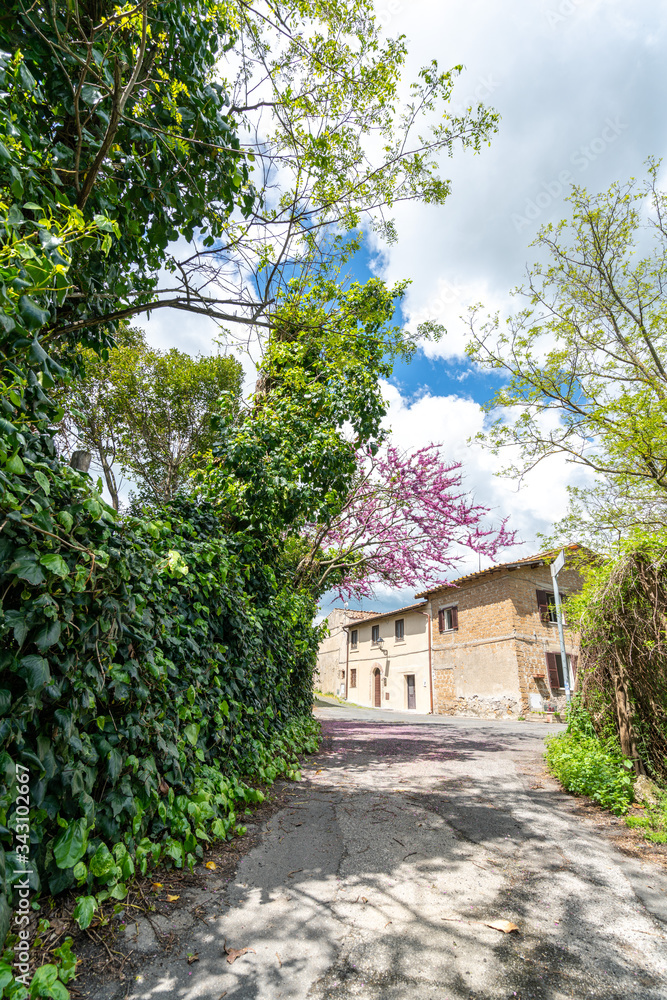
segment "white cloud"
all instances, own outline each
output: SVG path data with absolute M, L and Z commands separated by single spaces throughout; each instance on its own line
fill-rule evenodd
M 458 318 L 468 305 L 481 300 L 492 310 L 505 303 L 510 289 L 522 283 L 526 265 L 538 257 L 530 245 L 540 225 L 566 217 L 569 206 L 564 202 L 573 182 L 600 191 L 614 181 L 641 174 L 648 154 L 662 155 L 667 148 L 667 124 L 660 112 L 660 98 L 667 84 L 667 65 L 659 52 L 667 42 L 667 8 L 656 0 L 633 6 L 614 0 L 517 0 L 509 6 L 486 0 L 472 0 L 464 5 L 438 4 L 431 0 L 378 0 L 375 10 L 388 35 L 406 34 L 409 51 L 406 79 L 435 56 L 443 69 L 463 62 L 465 69 L 454 89 L 453 108 L 458 110 L 481 99 L 501 113 L 499 132 L 479 155 L 458 152 L 442 161 L 442 174 L 452 180 L 452 193 L 445 206 L 405 204 L 394 207 L 399 240 L 380 255 L 381 273 L 389 282 L 409 278 L 413 282 L 404 303 L 410 323 L 430 315 L 447 325 L 448 335 L 438 347 L 428 349 L 429 356 L 458 357 L 464 352 L 464 326 Z
M 461 463 L 465 487 L 473 493 L 477 502 L 489 508 L 494 521 L 509 517 L 509 526 L 517 530 L 521 543 L 511 550 L 499 555 L 499 561 L 532 553 L 540 549 L 536 533 L 549 531 L 554 523 L 565 514 L 567 506 L 567 484 L 581 484 L 588 475 L 558 455 L 541 463 L 526 475 L 521 485 L 496 474 L 510 461 L 510 454 L 494 456 L 473 438 L 485 428 L 485 415 L 479 405 L 472 399 L 456 395 L 441 396 L 426 395 L 413 402 L 405 399 L 396 387 L 385 383 L 383 390 L 389 408 L 385 423 L 392 432 L 392 442 L 405 450 L 417 448 L 433 443 L 442 445 L 444 457 Z M 466 562 L 466 570 L 477 569 L 477 556 L 471 555 Z

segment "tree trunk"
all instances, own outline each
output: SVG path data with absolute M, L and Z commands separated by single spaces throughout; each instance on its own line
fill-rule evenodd
M 625 676 L 625 670 L 622 664 L 618 663 L 613 673 L 615 697 L 615 703 L 621 749 L 624 755 L 631 760 L 636 774 L 641 775 L 647 774 L 638 754 L 632 721 L 630 701 Z

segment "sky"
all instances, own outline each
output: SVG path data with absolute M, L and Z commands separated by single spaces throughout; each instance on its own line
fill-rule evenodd
M 499 562 L 540 551 L 538 532 L 546 532 L 566 510 L 566 484 L 583 482 L 582 472 L 557 457 L 539 465 L 520 486 L 495 474 L 505 462 L 467 440 L 485 427 L 481 404 L 490 398 L 497 383 L 486 373 L 473 369 L 465 355 L 465 325 L 459 318 L 471 303 L 482 302 L 491 312 L 516 306 L 508 292 L 523 281 L 527 265 L 537 259 L 531 246 L 540 225 L 567 217 L 566 197 L 573 183 L 600 192 L 614 181 L 644 175 L 646 158 L 667 153 L 667 120 L 664 110 L 667 87 L 667 5 L 656 0 L 638 0 L 631 4 L 614 0 L 462 0 L 442 4 L 431 0 L 377 0 L 376 16 L 388 35 L 406 34 L 409 47 L 407 78 L 435 57 L 443 70 L 461 62 L 465 68 L 454 89 L 453 106 L 461 109 L 482 100 L 501 114 L 499 131 L 479 155 L 459 152 L 442 163 L 443 174 L 452 180 L 452 192 L 445 206 L 403 204 L 394 211 L 399 239 L 390 249 L 368 242 L 354 270 L 361 280 L 374 272 L 390 282 L 407 278 L 412 282 L 403 304 L 403 320 L 411 326 L 428 317 L 443 323 L 448 332 L 439 344 L 427 344 L 410 366 L 400 366 L 385 389 L 388 408 L 387 424 L 401 448 L 415 448 L 436 441 L 448 458 L 463 462 L 466 485 L 497 519 L 508 515 L 521 543 L 497 556 Z M 202 319 L 164 312 L 144 324 L 154 346 L 209 352 L 215 332 Z M 380 592 L 362 606 L 387 610 L 413 600 L 414 590 Z M 479 568 L 476 555 L 461 562 L 461 573 Z

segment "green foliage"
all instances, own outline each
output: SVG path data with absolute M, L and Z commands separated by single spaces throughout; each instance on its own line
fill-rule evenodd
M 604 740 L 595 734 L 590 716 L 576 701 L 568 716 L 568 730 L 548 740 L 545 756 L 550 769 L 566 790 L 576 795 L 586 795 L 605 808 L 618 815 L 626 813 L 634 798 L 632 764 L 623 758 L 618 744 L 613 737 Z
M 645 839 L 655 843 L 662 844 L 667 843 L 667 792 L 663 792 L 656 803 L 646 803 L 645 810 L 641 816 L 628 816 L 625 821 L 628 827 L 643 830 Z
M 2 640 L 2 682 L 13 710 L 0 727 L 5 777 L 0 813 L 8 848 L 11 839 L 14 759 L 31 768 L 33 860 L 42 887 L 55 893 L 75 884 L 74 867 L 83 859 L 88 866 L 87 885 L 94 880 L 112 890 L 133 872 L 106 844 L 126 847 L 144 871 L 155 843 L 180 866 L 198 859 L 217 819 L 216 837 L 234 830 L 232 803 L 249 794 L 225 772 L 247 773 L 258 753 L 253 743 L 284 727 L 292 716 L 309 712 L 315 637 L 312 599 L 288 592 L 247 539 L 224 537 L 212 512 L 205 507 L 175 506 L 162 521 L 118 521 L 75 472 L 59 477 L 51 467 L 49 497 L 41 491 L 32 511 L 16 509 L 0 537 L 1 584 L 4 595 L 0 624 Z M 46 544 L 68 567 L 65 576 L 39 559 Z M 184 575 L 169 568 L 169 555 L 175 545 L 188 568 Z M 59 527 L 58 513 L 65 507 L 74 519 L 69 534 Z
M 36 156 L 32 171 L 12 163 L 7 179 L 18 202 L 59 202 L 116 219 L 120 231 L 106 258 L 77 253 L 72 276 L 78 294 L 51 318 L 59 338 L 101 345 L 115 322 L 165 305 L 217 319 L 271 325 L 267 315 L 287 274 L 328 264 L 334 256 L 348 257 L 359 244 L 361 230 L 372 224 L 389 240 L 395 239 L 395 225 L 385 210 L 410 198 L 441 205 L 449 195 L 450 183 L 440 175 L 440 156 L 457 148 L 478 152 L 497 129 L 498 115 L 482 106 L 455 115 L 448 107 L 460 66 L 444 72 L 431 61 L 407 87 L 400 81 L 407 55 L 405 40 L 384 38 L 370 0 L 347 3 L 292 0 L 258 8 L 231 0 L 160 0 L 134 8 L 102 0 L 91 7 L 80 0 L 8 0 L 0 29 L 0 47 L 19 57 L 26 100 L 12 102 L 12 126 L 23 133 Z
M 81 211 L 60 194 L 44 197 L 44 190 L 35 189 L 30 196 L 24 192 L 23 177 L 50 170 L 49 157 L 39 143 L 35 144 L 17 119 L 16 108 L 36 105 L 38 97 L 20 56 L 12 57 L 0 50 L 0 358 L 3 362 L 1 375 L 5 414 L 11 413 L 14 406 L 23 411 L 27 382 L 25 368 L 33 368 L 40 372 L 39 386 L 36 377 L 29 381 L 28 394 L 34 404 L 47 401 L 41 389 L 52 387 L 56 378 L 64 376 L 63 370 L 55 359 L 48 357 L 38 338 L 41 329 L 64 305 L 72 290 L 70 271 L 73 254 L 79 252 L 104 258 L 118 233 L 117 225 L 102 212 L 85 218 Z M 18 472 L 20 459 L 14 458 L 14 464 Z M 2 434 L 13 434 L 6 426 Z
M 10 144 L 5 143 L 0 170 L 0 190 L 8 187 L 18 203 L 36 202 L 43 210 L 58 211 L 60 205 L 79 208 L 91 219 L 98 215 L 114 217 L 118 225 L 117 240 L 105 244 L 106 255 L 91 254 L 85 246 L 75 254 L 70 277 L 79 295 L 56 307 L 49 324 L 74 346 L 80 338 L 92 346 L 107 342 L 94 325 L 102 316 L 114 315 L 131 301 L 135 308 L 153 299 L 161 267 L 171 264 L 167 245 L 181 237 L 191 240 L 194 232 L 220 238 L 233 208 L 248 212 L 254 200 L 247 167 L 225 101 L 224 87 L 214 78 L 218 57 L 233 44 L 235 33 L 231 10 L 210 0 L 163 0 L 140 7 L 120 7 L 107 0 L 90 7 L 78 2 L 31 3 L 9 0 L 0 27 L 0 47 L 10 52 L 18 67 L 20 92 L 13 91 L 8 127 Z
M 237 404 L 242 376 L 241 362 L 231 356 L 219 355 L 193 357 L 174 348 L 166 351 L 150 348 L 143 332 L 121 323 L 115 335 L 116 346 L 101 356 L 91 350 L 83 350 L 83 374 L 78 382 L 60 390 L 53 396 L 63 407 L 65 414 L 59 429 L 69 453 L 77 448 L 89 449 L 102 470 L 114 507 L 118 509 L 117 468 L 139 486 L 140 493 L 158 505 L 169 500 L 187 484 L 189 474 L 196 466 L 196 456 L 209 450 L 214 440 L 212 421 L 219 397 L 224 395 L 234 410 Z
M 53 406 L 42 388 L 67 373 L 16 325 L 6 324 L 2 342 L 6 361 L 0 448 L 0 765 L 0 834 L 8 894 L 21 866 L 16 852 L 25 837 L 16 814 L 15 761 L 23 763 L 31 772 L 30 852 L 33 890 L 54 893 L 76 886 L 82 893 L 76 915 L 85 926 L 103 899 L 123 899 L 129 877 L 164 858 L 180 866 L 194 863 L 207 840 L 240 832 L 234 807 L 258 800 L 259 794 L 240 779 L 244 773 L 268 781 L 280 773 L 295 777 L 294 752 L 308 741 L 293 719 L 310 712 L 312 671 L 317 642 L 312 598 L 294 592 L 285 576 L 276 575 L 269 558 L 276 539 L 260 541 L 226 531 L 209 505 L 177 504 L 162 511 L 162 518 L 137 517 L 120 521 L 88 479 L 60 462 L 54 449 Z M 63 992 L 43 972 L 34 989 Z M 49 298 L 49 288 L 34 292 L 38 305 Z M 67 275 L 67 259 L 57 265 Z
M 667 440 L 665 410 L 667 395 L 667 305 L 665 295 L 667 268 L 665 216 L 667 196 L 658 183 L 659 162 L 648 161 L 648 180 L 613 184 L 608 191 L 593 195 L 575 186 L 570 197 L 571 219 L 542 227 L 534 244 L 543 252 L 543 263 L 532 266 L 527 286 L 516 290 L 528 303 L 502 324 L 497 316 L 480 323 L 473 309 L 468 353 L 473 360 L 502 374 L 503 384 L 486 408 L 500 414 L 485 439 L 494 452 L 509 446 L 520 458 L 503 473 L 518 477 L 542 459 L 558 453 L 596 474 L 593 486 L 571 489 L 572 511 L 556 531 L 560 537 L 588 539 L 597 550 L 611 549 L 632 526 L 661 530 L 667 514 Z
M 667 654 L 665 625 L 667 621 L 667 531 L 632 531 L 619 547 L 618 557 L 587 567 L 583 591 L 568 601 L 568 610 L 581 635 L 582 654 L 580 662 L 582 696 L 598 733 L 610 728 L 616 731 L 618 724 L 616 701 L 619 684 L 627 693 L 629 717 L 628 724 L 634 747 L 626 750 L 627 756 L 638 756 L 651 776 L 662 783 L 667 779 Z
M 379 380 L 390 376 L 395 359 L 409 360 L 416 349 L 416 339 L 390 323 L 406 287 L 402 284 L 390 289 L 377 279 L 343 289 L 330 277 L 304 284 L 293 280 L 273 315 L 274 327 L 260 368 L 257 390 L 250 409 L 237 415 L 229 408 L 218 417 L 218 437 L 208 469 L 199 476 L 205 495 L 233 518 L 233 523 L 259 537 L 278 530 L 294 534 L 308 521 L 326 523 L 341 510 L 357 468 L 354 451 L 363 446 L 376 450 L 383 438 L 381 422 L 386 410 Z

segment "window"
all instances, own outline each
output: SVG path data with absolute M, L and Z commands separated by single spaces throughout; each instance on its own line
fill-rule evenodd
M 449 607 L 451 608 L 440 609 L 438 618 L 439 620 L 439 631 L 442 632 L 457 630 L 458 628 L 458 607 Z
M 380 640 L 380 626 L 375 624 L 372 628 L 372 644 L 379 644 Z
M 351 630 L 350 635 L 350 643 L 352 648 L 355 649 L 358 647 L 358 630 L 354 629 L 356 630 Z
M 350 673 L 350 688 L 357 688 L 357 668 L 351 668 Z
M 541 619 L 544 624 L 557 624 L 557 617 L 554 593 L 540 590 L 536 591 L 538 607 Z M 563 614 L 563 622 L 565 625 L 565 615 Z M 565 596 L 561 595 L 562 602 Z M 561 602 L 561 611 L 563 612 L 563 608 Z
M 404 619 L 399 619 L 395 621 L 395 640 L 404 640 Z
M 550 687 L 552 691 L 559 689 L 563 689 L 565 685 L 564 680 L 562 657 L 560 653 L 549 652 L 545 654 Z M 576 678 L 577 670 L 577 656 L 568 657 L 568 661 L 572 677 Z

